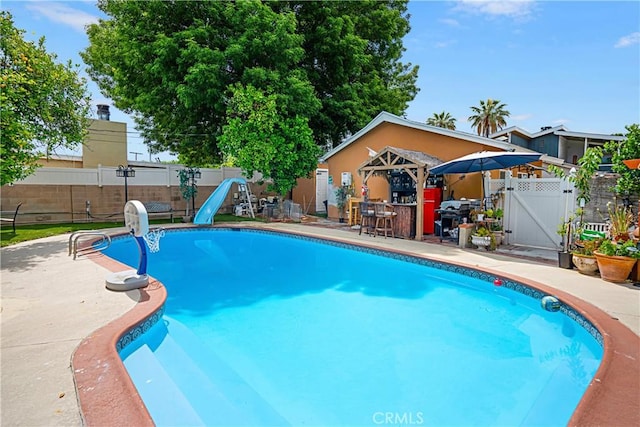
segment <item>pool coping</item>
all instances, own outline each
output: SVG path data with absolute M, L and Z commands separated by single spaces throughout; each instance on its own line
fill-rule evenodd
M 223 224 L 210 227 L 192 226 L 174 227 L 182 229 L 238 228 L 243 229 L 257 229 L 339 243 L 412 257 L 486 273 L 490 275 L 520 283 L 548 295 L 552 295 L 571 307 L 599 330 L 604 343 L 603 357 L 600 365 L 571 418 L 568 424 L 573 426 L 608 425 L 614 420 L 617 426 L 640 425 L 640 401 L 637 397 L 640 374 L 640 337 L 616 319 L 594 305 L 568 293 L 536 281 L 517 275 L 452 260 L 444 260 L 400 249 L 384 248 L 333 236 L 325 236 L 294 230 L 275 230 L 250 224 Z M 117 352 L 117 346 L 121 339 L 136 328 L 140 328 L 151 317 L 161 312 L 167 297 L 166 289 L 158 280 L 151 278 L 148 286 L 141 289 L 141 297 L 136 306 L 124 315 L 96 331 L 82 341 L 72 356 L 72 365 L 81 415 L 85 425 L 123 425 L 150 426 L 154 423 L 128 374 Z M 100 253 L 92 259 L 101 266 L 114 272 L 131 268 Z M 111 236 L 116 237 L 127 233 L 118 232 Z

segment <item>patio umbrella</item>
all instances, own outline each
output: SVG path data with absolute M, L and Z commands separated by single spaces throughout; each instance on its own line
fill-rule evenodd
M 433 168 L 429 169 L 429 173 L 434 175 L 445 174 L 479 172 L 498 169 L 509 168 L 530 162 L 539 160 L 542 154 L 538 153 L 481 151 L 464 156 L 444 163 Z M 484 178 L 483 181 L 483 192 L 482 196 L 484 197 Z

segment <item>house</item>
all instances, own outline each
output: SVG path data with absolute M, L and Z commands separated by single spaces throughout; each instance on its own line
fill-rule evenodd
M 559 158 L 570 164 L 576 165 L 589 147 L 599 146 L 601 147 L 607 142 L 611 140 L 618 141 L 622 141 L 626 138 L 623 136 L 577 132 L 570 131 L 563 125 L 554 127 L 548 126 L 542 127 L 539 132 L 531 133 L 521 128 L 514 126 L 507 128 L 493 134 L 489 135 L 489 138 L 532 150 L 554 157 Z M 604 166 L 608 163 L 606 154 L 603 162 Z
M 403 118 L 383 111 L 362 129 L 328 152 L 320 160 L 321 164 L 312 178 L 299 180 L 298 185 L 293 192 L 293 198 L 296 203 L 312 205 L 311 200 L 316 200 L 316 212 L 323 211 L 321 197 L 326 194 L 329 218 L 336 219 L 340 216 L 335 203 L 335 190 L 344 182 L 350 183 L 359 197 L 363 177 L 357 172 L 363 163 L 388 147 L 425 153 L 444 162 L 478 151 L 513 151 L 534 152 L 529 148 L 520 146 L 498 139 L 487 138 L 473 134 L 436 127 Z M 470 174 L 461 181 L 458 176 L 446 176 L 442 186 L 444 199 L 455 198 L 480 198 L 481 180 L 480 174 Z M 368 180 L 369 197 L 392 201 L 392 196 L 387 178 L 381 176 L 375 176 Z M 553 164 L 563 167 L 563 161 L 550 156 L 542 156 L 542 169 L 546 169 L 545 164 Z

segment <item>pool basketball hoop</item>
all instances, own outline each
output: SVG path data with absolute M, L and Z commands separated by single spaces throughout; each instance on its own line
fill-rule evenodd
M 124 209 L 125 226 L 137 242 L 140 253 L 140 258 L 138 270 L 128 270 L 110 274 L 106 280 L 106 288 L 118 291 L 125 291 L 147 286 L 149 279 L 147 273 L 147 249 L 145 242 L 151 242 L 149 245 L 151 252 L 157 252 L 159 249 L 159 240 L 164 232 L 162 229 L 149 232 L 148 215 L 144 205 L 139 201 L 133 200 L 126 203 Z M 147 237 L 150 233 L 152 237 Z
M 143 236 L 143 237 L 148 247 L 150 252 L 155 253 L 160 250 L 160 239 L 165 236 L 165 232 L 163 228 L 158 228 L 147 231 L 149 232 Z

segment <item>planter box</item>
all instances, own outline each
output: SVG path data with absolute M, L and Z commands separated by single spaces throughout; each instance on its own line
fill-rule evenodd
M 490 246 L 491 242 L 491 236 L 482 236 L 472 235 L 471 238 L 471 243 L 475 245 L 481 247 L 486 247 Z
M 558 259 L 559 267 L 562 268 L 568 269 L 572 269 L 573 265 L 572 264 L 572 253 L 570 252 L 558 251 Z

